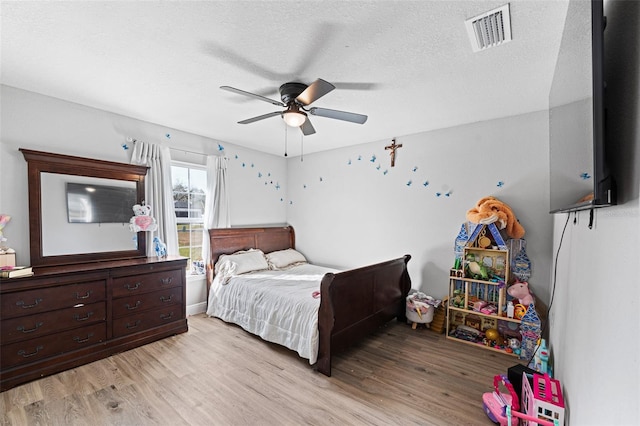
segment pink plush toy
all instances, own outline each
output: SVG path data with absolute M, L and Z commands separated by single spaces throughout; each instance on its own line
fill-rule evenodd
M 529 306 L 530 304 L 534 303 L 534 297 L 530 291 L 528 286 L 528 282 L 521 282 L 517 281 L 507 288 L 507 292 L 509 295 L 519 300 L 519 303 L 525 306 Z

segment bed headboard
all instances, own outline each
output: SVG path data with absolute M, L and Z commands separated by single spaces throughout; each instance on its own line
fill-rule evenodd
M 215 265 L 220 255 L 225 254 L 230 254 L 237 251 L 253 248 L 261 249 L 264 253 L 291 248 L 295 248 L 295 236 L 294 229 L 290 226 L 283 226 L 279 227 L 257 227 L 209 229 L 211 256 L 211 264 Z

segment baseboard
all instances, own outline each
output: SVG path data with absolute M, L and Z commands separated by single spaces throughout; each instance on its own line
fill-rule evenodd
M 186 306 L 186 314 L 187 316 L 194 315 L 206 312 L 207 304 L 207 302 L 202 302 Z

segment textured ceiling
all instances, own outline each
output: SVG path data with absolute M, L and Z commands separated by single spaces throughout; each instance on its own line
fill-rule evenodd
M 548 107 L 548 96 L 567 9 L 567 0 L 511 0 L 512 42 L 474 54 L 463 21 L 504 4 L 504 0 L 444 1 L 132 1 L 126 2 L 74 1 L 69 2 L 1 1 L 1 83 L 274 154 L 283 154 L 285 127 L 279 116 L 243 126 L 238 121 L 280 109 L 270 104 L 220 90 L 220 86 L 227 85 L 279 100 L 278 88 L 283 82 L 298 81 L 309 84 L 319 77 L 335 84 L 336 89 L 311 105 L 365 114 L 370 117 L 364 126 L 316 116 L 311 118 L 317 133 L 304 138 L 304 151 L 308 153 L 544 109 Z M 289 130 L 289 155 L 299 154 L 300 131 Z

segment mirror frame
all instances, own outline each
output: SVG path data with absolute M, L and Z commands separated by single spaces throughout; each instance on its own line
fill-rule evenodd
M 43 172 L 110 179 L 135 182 L 137 192 L 137 203 L 141 204 L 145 198 L 145 178 L 148 166 L 135 165 L 36 151 L 20 148 L 28 166 L 30 256 L 31 266 L 54 266 L 123 259 L 141 258 L 146 257 L 146 232 L 138 232 L 137 237 L 138 246 L 137 250 L 130 250 L 43 256 L 42 225 L 41 175 Z

